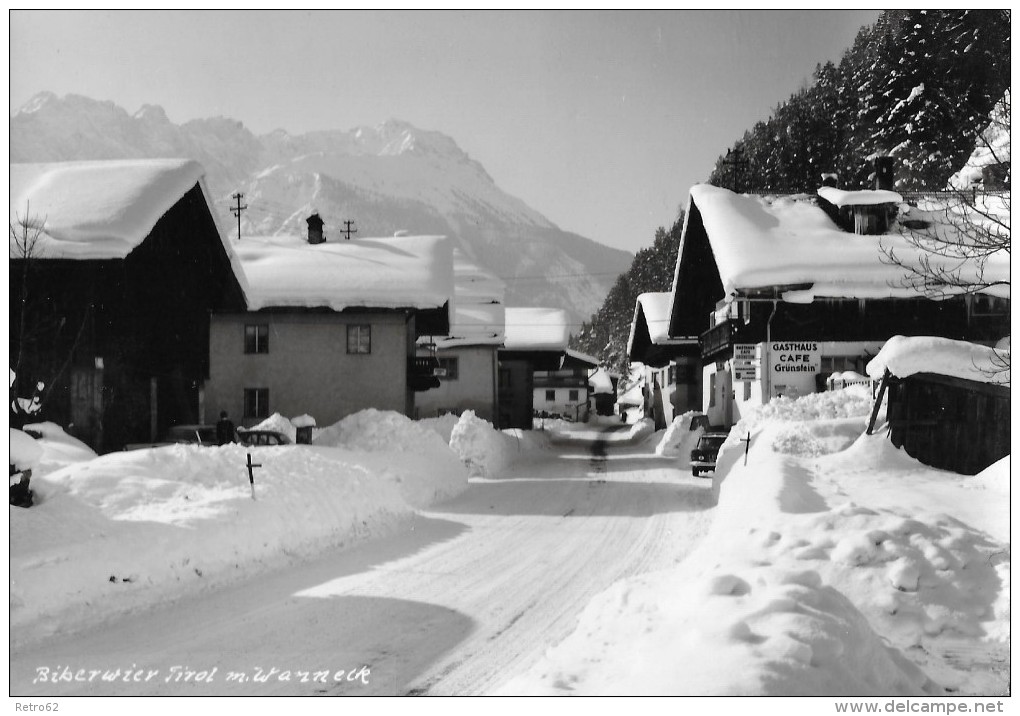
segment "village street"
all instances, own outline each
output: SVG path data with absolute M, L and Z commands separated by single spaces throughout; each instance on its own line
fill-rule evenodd
M 471 694 L 489 692 L 536 661 L 546 649 L 573 632 L 578 614 L 594 596 L 621 578 L 676 565 L 700 542 L 712 520 L 711 482 L 672 467 L 674 461 L 654 454 L 654 441 L 634 444 L 618 429 L 595 429 L 561 435 L 550 447 L 493 479 L 477 479 L 458 497 L 419 515 L 400 532 L 327 557 L 183 601 L 157 611 L 131 616 L 98 630 L 11 653 L 11 693 L 19 695 L 154 695 Z M 118 681 L 105 681 L 89 672 L 121 669 Z M 33 684 L 42 675 L 79 679 Z M 324 684 L 314 672 L 330 672 Z

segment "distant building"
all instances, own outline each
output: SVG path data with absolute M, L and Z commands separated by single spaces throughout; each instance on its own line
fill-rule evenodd
M 504 286 L 501 281 L 468 260 L 459 250 L 454 250 L 455 293 L 454 312 L 448 336 L 427 336 L 418 340 L 418 357 L 434 357 L 438 367 L 438 386 L 434 389 L 419 393 L 415 411 L 416 417 L 429 417 L 450 413 L 459 415 L 466 410 L 473 410 L 477 416 L 495 424 L 498 416 L 498 351 L 504 340 Z
M 10 285 L 11 364 L 19 380 L 12 390 L 26 398 L 38 380 L 46 383 L 44 407 L 37 419 L 54 421 L 98 451 L 120 450 L 128 443 L 155 441 L 173 425 L 196 423 L 201 417 L 202 387 L 209 374 L 209 316 L 212 311 L 244 311 L 244 297 L 238 264 L 218 224 L 199 164 L 188 160 L 125 160 L 10 165 L 10 222 L 17 235 L 10 238 Z M 21 296 L 26 297 L 25 331 L 21 331 Z M 22 245 L 27 235 L 32 246 Z
M 697 337 L 671 338 L 668 333 L 670 316 L 671 292 L 641 293 L 636 302 L 627 349 L 630 362 L 643 364 L 645 371 L 645 382 L 649 387 L 648 396 L 649 404 L 645 406 L 647 416 L 654 419 L 657 429 L 662 429 L 671 423 L 674 417 L 688 411 L 701 409 L 701 381 Z
M 452 251 L 449 240 L 433 236 L 368 238 L 339 242 L 319 242 L 318 222 L 309 222 L 309 240 L 288 236 L 248 237 L 234 244 L 244 281 L 247 310 L 214 312 L 210 328 L 210 373 L 205 396 L 206 414 L 212 416 L 225 409 L 243 427 L 256 424 L 276 411 L 286 416 L 309 414 L 321 425 L 329 425 L 361 409 L 393 410 L 413 417 L 416 393 L 437 386 L 433 362 L 416 358 L 416 341 L 422 337 L 449 334 L 449 308 L 454 289 Z
M 573 406 L 571 410 L 578 410 L 583 390 L 585 405 L 587 400 L 586 368 L 594 359 L 575 353 L 568 359 L 569 326 L 566 312 L 562 309 L 507 307 L 505 314 L 506 334 L 504 344 L 499 353 L 499 427 L 531 429 L 535 414 L 539 411 L 536 405 L 536 392 L 541 390 L 540 400 L 546 405 Z M 577 402 L 570 403 L 570 390 L 577 390 Z M 581 370 L 584 375 L 576 376 L 575 370 Z M 561 402 L 559 390 L 564 391 Z M 544 391 L 552 391 L 551 396 Z
M 713 424 L 728 425 L 739 419 L 744 403 L 759 405 L 779 396 L 794 397 L 823 389 L 827 377 L 834 372 L 864 372 L 864 366 L 892 335 L 929 335 L 991 343 L 1009 333 L 1009 256 L 990 256 L 984 266 L 987 278 L 1004 279 L 1008 285 L 991 287 L 984 293 L 929 300 L 904 282 L 905 269 L 890 263 L 882 250 L 893 250 L 903 260 L 916 261 L 919 253 L 900 232 L 903 223 L 937 225 L 944 214 L 937 202 L 917 201 L 914 207 L 889 190 L 846 192 L 823 186 L 818 196 L 747 196 L 705 184 L 691 188 L 672 291 L 669 330 L 670 338 L 699 338 L 704 410 Z M 973 264 L 959 267 L 965 273 L 975 271 Z

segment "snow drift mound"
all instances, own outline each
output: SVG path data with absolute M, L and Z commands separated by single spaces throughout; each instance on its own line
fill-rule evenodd
M 371 452 L 385 451 L 408 452 L 425 452 L 448 450 L 448 446 L 436 430 L 392 411 L 380 411 L 374 408 L 360 411 L 348 416 L 337 423 L 320 431 L 314 438 L 314 445 L 340 447 Z
M 695 411 L 690 411 L 680 416 L 676 417 L 666 431 L 656 448 L 656 454 L 671 457 L 678 457 L 677 467 L 684 469 L 690 466 L 690 453 L 697 445 L 699 439 L 704 432 L 704 428 L 690 429 L 693 416 L 701 414 Z
M 463 413 L 451 434 L 450 447 L 467 467 L 471 475 L 477 477 L 495 477 L 512 463 L 520 458 L 524 448 L 516 437 L 495 430 L 490 422 L 477 417 L 473 411 L 468 410 Z

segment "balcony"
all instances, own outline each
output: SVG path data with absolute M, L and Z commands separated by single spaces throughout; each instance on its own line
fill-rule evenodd
M 444 372 L 440 367 L 438 359 L 433 356 L 419 356 L 408 359 L 407 380 L 407 385 L 417 392 L 426 391 L 440 386 L 439 376 Z
M 735 332 L 734 321 L 725 320 L 700 335 L 699 340 L 702 362 L 709 362 L 726 358 L 731 350 Z

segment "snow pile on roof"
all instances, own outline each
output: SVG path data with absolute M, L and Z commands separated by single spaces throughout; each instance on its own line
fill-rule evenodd
M 711 530 L 693 554 L 675 568 L 622 580 L 593 600 L 581 615 L 576 631 L 546 653 L 542 660 L 499 691 L 507 694 L 819 695 L 836 696 L 971 695 L 1004 693 L 1008 685 L 1009 648 L 1009 558 L 1008 501 L 979 481 L 928 468 L 895 449 L 884 435 L 864 436 L 864 417 L 794 422 L 763 421 L 753 430 L 748 465 L 744 467 L 744 445 L 734 430 L 720 454 L 719 470 L 726 476 Z M 776 452 L 792 425 L 819 441 L 835 433 L 860 436 L 843 452 L 819 456 Z M 817 409 L 787 406 L 786 415 L 810 415 Z M 844 399 L 855 402 L 852 391 L 841 392 Z
M 589 383 L 592 388 L 592 393 L 596 395 L 605 394 L 613 394 L 614 390 L 613 384 L 610 375 L 606 369 L 600 366 L 589 378 Z
M 565 352 L 569 341 L 569 320 L 565 310 L 553 308 L 534 308 L 508 307 L 505 312 L 506 332 L 504 346 L 506 350 L 529 351 L 544 351 Z
M 590 370 L 596 368 L 599 364 L 598 358 L 574 349 L 568 348 L 564 351 L 566 357 L 576 364 L 578 362 L 587 364 Z
M 10 610 L 12 644 L 32 642 L 49 633 L 76 630 L 138 608 L 164 602 L 386 532 L 436 500 L 450 497 L 468 486 L 468 473 L 439 436 L 395 414 L 376 413 L 348 422 L 347 441 L 353 449 L 302 445 L 265 447 L 177 445 L 109 454 L 31 479 L 37 505 L 29 509 L 11 510 Z M 247 452 L 262 466 L 255 473 L 256 500 L 252 500 L 245 462 Z
M 982 382 L 1006 385 L 1010 383 L 1009 357 L 1008 347 L 1004 352 L 977 344 L 937 337 L 923 336 L 894 336 L 887 341 L 880 352 L 868 364 L 866 370 L 873 380 L 881 378 L 886 370 L 896 377 L 903 378 L 919 373 L 930 373 Z
M 435 340 L 438 349 L 445 349 L 465 345 L 501 345 L 504 339 L 505 327 L 505 311 L 504 307 L 505 285 L 501 280 L 467 259 L 457 248 L 454 252 L 454 270 L 455 298 L 449 336 Z
M 983 168 L 1011 161 L 1010 118 L 1009 114 L 1010 100 L 1010 93 L 1008 89 L 1004 98 L 997 103 L 990 116 L 990 123 L 979 139 L 971 156 L 963 168 L 950 178 L 949 186 L 956 189 L 966 189 L 983 182 Z
M 887 190 L 867 190 L 853 191 L 841 190 L 834 187 L 819 187 L 816 194 L 837 207 L 852 206 L 861 206 L 885 204 L 899 204 L 903 202 L 902 196 L 895 192 Z
M 637 305 L 643 313 L 651 342 L 657 345 L 664 345 L 671 342 L 668 333 L 671 305 L 671 292 L 641 293 L 637 299 Z M 636 309 L 634 319 L 636 323 L 638 311 Z M 632 325 L 632 337 L 634 332 L 634 325 Z
M 26 219 L 43 227 L 34 254 L 43 259 L 123 259 L 147 237 L 159 219 L 202 179 L 205 170 L 197 162 L 183 159 L 142 159 L 130 160 L 74 162 L 43 164 L 10 164 L 10 223 L 17 228 L 19 219 Z M 19 258 L 23 255 L 11 238 L 10 258 Z
M 354 307 L 400 308 L 436 308 L 452 301 L 454 294 L 452 247 L 445 237 L 431 236 L 372 238 L 314 244 L 293 236 L 246 237 L 232 245 L 239 258 L 247 285 L 245 292 L 250 311 L 271 307 L 329 308 L 338 311 Z
M 810 196 L 759 197 L 736 194 L 728 190 L 701 183 L 691 188 L 691 200 L 700 212 L 719 270 L 725 293 L 729 295 L 739 290 L 811 283 L 811 289 L 789 292 L 784 299 L 807 303 L 815 297 L 916 297 L 920 295 L 915 288 L 905 284 L 906 268 L 890 264 L 883 250 L 892 251 L 906 265 L 916 265 L 922 252 L 902 234 L 858 235 L 840 230 Z M 988 288 L 987 293 L 1008 297 L 1010 269 L 1008 252 L 999 252 L 989 257 L 982 267 L 972 261 L 959 268 L 957 260 L 927 256 L 933 266 L 943 265 L 966 279 L 975 278 L 981 268 L 985 281 L 1004 281 L 1007 285 Z M 914 209 L 913 213 L 939 225 L 940 234 L 948 238 L 957 235 L 956 229 L 933 203 L 926 210 Z

